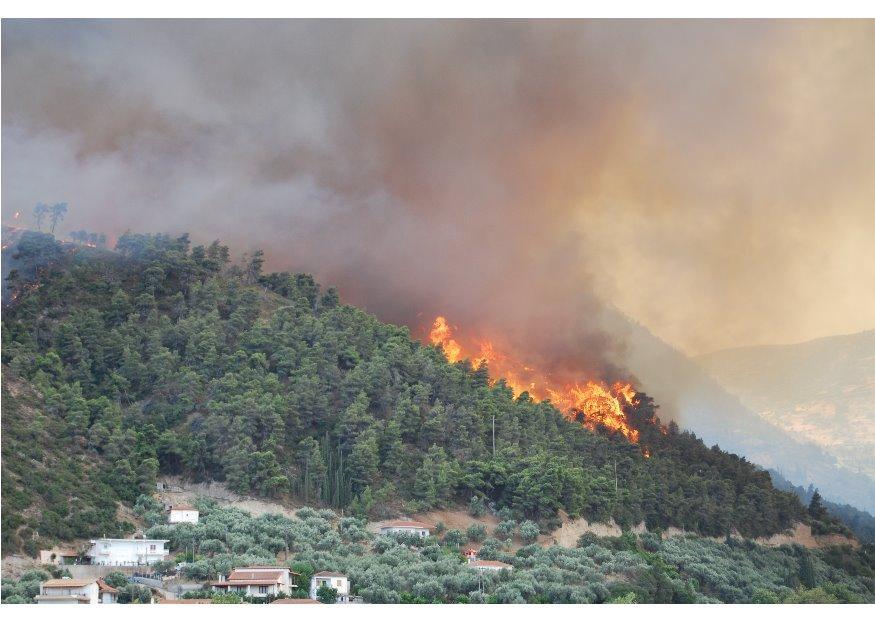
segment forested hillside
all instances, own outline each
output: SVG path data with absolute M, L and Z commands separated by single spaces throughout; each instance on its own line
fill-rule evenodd
M 482 498 L 516 516 L 549 526 L 560 510 L 596 521 L 613 519 L 625 527 L 644 522 L 651 531 L 674 526 L 705 535 L 725 536 L 734 530 L 747 537 L 770 535 L 812 518 L 794 494 L 774 489 L 768 473 L 671 425 L 661 433 L 653 400 L 640 393 L 625 413 L 641 433 L 638 446 L 602 428 L 593 433 L 545 402 L 535 403 L 524 393 L 516 399 L 502 381 L 490 382 L 486 367 L 475 370 L 466 362 L 448 363 L 440 350 L 412 339 L 407 328 L 384 324 L 372 316 L 339 301 L 337 290 L 321 288 L 308 274 L 262 273 L 263 257 L 257 252 L 235 266 L 222 245 L 190 247 L 189 238 L 127 234 L 119 238 L 115 251 L 59 244 L 50 235 L 28 232 L 8 252 L 13 263 L 3 309 L 3 551 L 33 550 L 52 540 L 125 530 L 109 513 L 113 500 L 129 503 L 153 488 L 157 472 L 224 481 L 234 491 L 281 498 L 292 494 L 304 501 L 380 517 Z M 33 477 L 62 461 L 86 492 L 73 494 L 57 472 L 33 484 Z M 31 387 L 9 399 L 11 380 Z

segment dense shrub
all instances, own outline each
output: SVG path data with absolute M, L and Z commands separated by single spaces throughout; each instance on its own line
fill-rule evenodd
M 467 528 L 466 532 L 466 536 L 468 540 L 475 542 L 479 542 L 483 540 L 486 535 L 486 526 L 482 524 L 478 523 L 474 523 Z
M 536 523 L 530 520 L 526 520 L 520 524 L 519 531 L 520 536 L 523 541 L 529 543 L 535 541 L 540 533 L 540 529 Z

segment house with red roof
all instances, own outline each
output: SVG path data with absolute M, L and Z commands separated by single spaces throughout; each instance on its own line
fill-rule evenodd
M 297 587 L 293 582 L 292 575 L 298 575 L 285 566 L 250 566 L 234 569 L 226 579 L 222 579 L 211 583 L 213 590 L 243 596 L 262 597 L 275 596 L 282 594 L 289 595 Z
M 490 571 L 498 572 L 502 570 L 513 570 L 513 565 L 504 562 L 493 560 L 484 560 L 478 559 L 477 551 L 473 548 L 469 548 L 464 551 L 464 557 L 466 558 L 468 567 L 477 570 L 481 572 Z
M 61 578 L 46 581 L 40 584 L 40 594 L 35 597 L 37 604 L 113 604 L 117 602 L 118 590 L 107 584 L 101 579 L 83 579 Z

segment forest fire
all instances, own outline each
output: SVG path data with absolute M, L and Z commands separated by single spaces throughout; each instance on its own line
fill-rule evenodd
M 432 344 L 441 346 L 445 355 L 450 363 L 455 363 L 460 359 L 461 351 L 461 347 L 456 341 L 452 339 L 452 330 L 444 316 L 438 316 L 435 320 L 429 335 Z
M 492 342 L 485 340 L 476 342 L 476 352 L 466 350 L 453 333 L 453 329 L 444 316 L 437 316 L 429 333 L 429 340 L 432 345 L 441 347 L 448 361 L 454 363 L 465 358 L 470 359 L 473 368 L 477 369 L 486 364 L 494 380 L 503 379 L 516 397 L 525 391 L 536 401 L 550 400 L 567 418 L 575 420 L 593 430 L 600 426 L 619 432 L 632 442 L 637 444 L 640 432 L 630 425 L 624 410 L 624 405 L 635 403 L 636 393 L 631 384 L 619 382 L 609 385 L 599 381 L 589 380 L 583 383 L 562 384 L 551 379 L 548 375 L 528 366 L 521 362 L 497 351 Z

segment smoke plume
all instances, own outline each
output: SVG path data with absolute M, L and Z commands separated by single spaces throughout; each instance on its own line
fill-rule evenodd
M 618 308 L 689 354 L 740 344 L 798 340 L 875 326 L 875 262 L 871 258 L 875 187 L 875 26 L 872 22 L 414 21 L 165 21 L 47 22 L 3 20 L 3 218 L 30 211 L 35 202 L 69 202 L 66 230 L 190 232 L 201 243 L 220 238 L 239 253 L 264 248 L 271 268 L 308 271 L 383 319 L 422 329 L 440 312 L 465 331 L 526 352 L 533 365 L 576 369 L 609 380 L 624 374 L 626 342 L 605 329 L 605 303 Z

